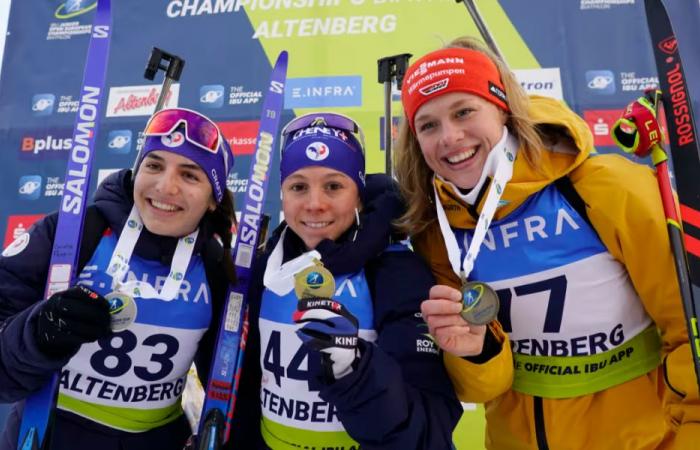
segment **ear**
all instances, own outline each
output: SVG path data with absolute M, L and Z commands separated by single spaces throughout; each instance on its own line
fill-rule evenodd
M 216 210 L 217 206 L 217 204 L 215 200 L 212 195 L 209 200 L 207 209 L 208 209 L 209 212 L 213 212 Z

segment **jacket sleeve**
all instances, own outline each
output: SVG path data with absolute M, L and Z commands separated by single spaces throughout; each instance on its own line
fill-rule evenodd
M 45 384 L 53 372 L 59 369 L 68 362 L 69 358 L 57 360 L 46 357 L 37 347 L 34 338 L 35 320 L 37 304 L 43 297 L 56 222 L 56 215 L 50 215 L 33 225 L 23 239 L 15 251 L 6 252 L 0 258 L 0 402 L 13 402 L 25 397 Z
M 624 265 L 636 290 L 647 312 L 659 329 L 662 340 L 663 374 L 667 387 L 664 391 L 664 406 L 666 414 L 681 439 L 686 432 L 692 432 L 696 443 L 700 435 L 700 403 L 678 284 L 662 205 L 655 176 L 650 168 L 614 155 L 592 157 L 571 176 L 577 191 L 585 201 L 589 217 L 599 235 L 612 255 Z
M 508 337 L 497 320 L 489 325 L 490 332 L 501 345 L 500 351 L 486 361 L 476 363 L 448 353 L 444 353 L 444 360 L 447 371 L 460 401 L 465 402 L 483 403 L 494 399 L 509 390 L 513 379 L 513 363 L 510 342 Z M 429 264 L 438 284 L 448 285 L 457 288 L 460 283 L 457 275 L 453 272 L 448 259 L 443 238 L 438 227 L 432 225 L 413 238 L 413 244 L 418 254 L 422 255 Z
M 376 345 L 362 341 L 360 361 L 356 371 L 321 389 L 321 397 L 334 404 L 347 431 L 365 449 L 452 449 L 452 432 L 463 412 L 447 376 L 437 348 L 427 334 L 427 328 L 420 316 L 420 305 L 434 282 L 429 270 L 417 256 L 408 250 L 386 252 L 367 266 L 366 271 L 374 304 L 374 319 L 378 336 Z

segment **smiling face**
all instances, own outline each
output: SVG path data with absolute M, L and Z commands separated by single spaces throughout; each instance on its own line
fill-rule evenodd
M 347 230 L 353 223 L 355 219 L 355 208 L 359 207 L 360 202 L 357 185 L 346 175 L 336 170 L 318 166 L 310 166 L 298 170 L 286 178 L 282 184 L 282 203 L 285 219 L 288 225 L 304 242 L 309 250 L 315 248 L 321 240 L 327 239 L 335 240 Z
M 189 158 L 167 151 L 156 150 L 147 154 L 140 165 L 134 183 L 134 200 L 146 228 L 153 233 L 164 236 L 183 237 L 195 230 L 207 210 L 214 210 L 216 205 L 208 178 L 202 169 Z
M 463 189 L 472 189 L 478 181 L 489 153 L 501 138 L 507 117 L 505 112 L 497 106 L 481 97 L 464 92 L 452 92 L 432 99 L 421 106 L 415 114 L 415 132 L 424 158 L 427 164 L 434 172 Z

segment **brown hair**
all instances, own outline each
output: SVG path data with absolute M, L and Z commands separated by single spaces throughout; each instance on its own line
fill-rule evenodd
M 411 130 L 405 117 L 400 128 L 397 147 L 394 153 L 396 176 L 408 206 L 406 213 L 396 221 L 396 225 L 403 231 L 414 235 L 423 230 L 437 218 L 433 204 L 433 191 L 432 182 L 433 172 L 428 166 L 423 157 L 422 152 L 416 137 Z M 506 93 L 509 110 L 506 125 L 510 133 L 517 137 L 521 146 L 521 154 L 532 167 L 538 167 L 540 154 L 543 143 L 542 138 L 528 112 L 529 99 L 512 72 L 503 61 L 476 38 L 464 36 L 452 41 L 444 47 L 466 48 L 484 53 L 496 64 Z
M 233 224 L 237 225 L 235 216 L 234 201 L 232 194 L 228 189 L 224 189 L 223 198 L 214 211 L 210 211 L 206 213 L 213 232 L 220 237 L 224 250 L 224 255 L 222 264 L 226 278 L 232 283 L 236 282 L 235 270 L 232 259 L 230 256 L 231 252 L 232 230 Z

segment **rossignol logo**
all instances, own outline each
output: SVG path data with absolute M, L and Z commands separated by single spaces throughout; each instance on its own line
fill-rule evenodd
M 441 58 L 434 60 L 426 61 L 420 64 L 416 69 L 405 81 L 405 83 L 410 84 L 416 77 L 424 75 L 432 68 L 447 64 L 464 64 L 464 59 L 456 57 L 454 58 Z
M 427 96 L 439 91 L 443 90 L 448 87 L 449 79 L 445 78 L 436 82 L 423 87 L 418 90 L 422 95 Z
M 80 212 L 85 194 L 85 187 L 87 174 L 87 165 L 90 160 L 91 151 L 89 141 L 94 138 L 95 121 L 98 115 L 98 103 L 101 89 L 91 86 L 85 86 L 78 112 L 78 119 L 75 132 L 75 140 L 70 155 L 69 164 L 75 167 L 68 170 L 61 210 L 67 213 L 76 214 Z
M 504 91 L 497 86 L 491 82 L 489 82 L 489 91 L 490 93 L 504 102 L 506 101 L 506 95 Z
M 666 71 L 665 76 L 669 86 L 669 90 L 668 94 L 671 101 L 671 106 L 674 118 L 672 126 L 675 131 L 677 139 L 677 145 L 682 146 L 695 142 L 694 132 L 688 103 L 686 83 L 680 62 L 677 61 L 672 57 L 666 59 L 666 63 L 671 67 Z M 677 48 L 677 42 L 674 36 L 670 36 L 659 43 L 658 45 L 661 50 L 670 55 L 676 54 Z

